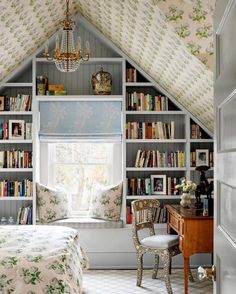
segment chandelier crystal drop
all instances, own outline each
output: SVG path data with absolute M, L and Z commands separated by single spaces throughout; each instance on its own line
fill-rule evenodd
M 51 58 L 48 50 L 48 46 L 45 47 L 44 56 L 50 61 L 54 61 L 56 66 L 59 71 L 64 72 L 72 72 L 76 71 L 79 67 L 82 61 L 88 61 L 90 56 L 90 48 L 89 43 L 90 42 L 86 41 L 86 46 L 85 57 L 82 56 L 81 41 L 80 37 L 78 37 L 77 44 L 75 47 L 73 31 L 75 26 L 75 22 L 70 19 L 69 10 L 69 0 L 66 0 L 66 19 L 62 22 L 63 28 L 62 36 L 61 41 L 61 45 L 59 46 L 60 41 L 58 35 L 56 38 L 56 42 L 53 55 Z

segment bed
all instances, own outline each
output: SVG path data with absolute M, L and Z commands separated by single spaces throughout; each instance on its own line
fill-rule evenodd
M 79 243 L 77 231 L 68 227 L 52 226 L 46 226 L 0 226 L 0 293 L 31 294 L 37 294 L 41 293 L 46 294 L 59 294 L 66 293 L 74 294 L 82 293 L 82 280 L 83 270 L 88 266 L 87 258 Z

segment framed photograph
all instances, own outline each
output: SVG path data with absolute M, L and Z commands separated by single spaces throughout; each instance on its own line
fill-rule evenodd
M 4 111 L 4 99 L 5 97 L 4 96 L 0 96 L 0 111 Z
M 205 166 L 209 166 L 209 150 L 207 149 L 196 149 L 196 167 L 204 165 Z
M 9 120 L 9 139 L 12 140 L 23 140 L 24 138 L 24 124 L 25 124 L 24 120 Z
M 151 175 L 151 193 L 154 194 L 159 194 L 166 195 L 166 175 Z

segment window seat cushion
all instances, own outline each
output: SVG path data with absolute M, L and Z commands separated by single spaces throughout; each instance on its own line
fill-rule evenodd
M 87 217 L 72 217 L 70 218 L 69 218 L 58 220 L 55 221 L 50 223 L 50 225 L 54 225 L 67 226 L 76 229 L 91 229 L 115 228 L 122 228 L 123 226 L 123 221 L 118 221 L 120 222 L 114 221 L 108 221 L 99 219 L 95 219 Z

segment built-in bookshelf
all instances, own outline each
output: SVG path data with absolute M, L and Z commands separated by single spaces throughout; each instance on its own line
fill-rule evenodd
M 158 199 L 161 204 L 161 213 L 154 219 L 155 226 L 162 227 L 166 221 L 165 214 L 165 205 L 171 203 L 179 203 L 180 197 L 175 187 L 185 177 L 199 183 L 200 172 L 196 170 L 196 154 L 207 157 L 210 168 L 206 173 L 207 176 L 213 177 L 213 140 L 209 133 L 202 128 L 186 110 L 182 109 L 174 99 L 163 92 L 150 81 L 146 78 L 144 73 L 139 72 L 130 62 L 126 62 L 125 103 L 126 107 L 125 124 L 125 134 L 126 138 L 125 147 L 126 154 L 125 167 L 126 180 L 125 185 L 124 197 L 126 205 L 126 222 L 128 226 L 132 221 L 131 201 L 138 199 Z
M 38 126 L 40 106 L 41 102 L 63 101 L 68 103 L 76 101 L 92 101 L 101 102 L 118 101 L 122 103 L 123 131 L 122 143 L 123 157 L 123 193 L 122 216 L 125 226 L 130 223 L 131 216 L 126 221 L 127 206 L 130 210 L 131 201 L 138 199 L 158 199 L 161 203 L 163 217 L 156 217 L 157 226 L 165 228 L 164 204 L 178 203 L 180 198 L 174 187 L 184 176 L 198 183 L 199 179 L 199 173 L 193 163 L 193 153 L 199 150 L 209 150 L 209 159 L 213 149 L 213 139 L 200 123 L 172 97 L 122 53 L 109 46 L 95 35 L 82 26 L 82 34 L 85 39 L 89 39 L 91 46 L 91 57 L 89 62 L 82 62 L 78 71 L 71 73 L 63 73 L 57 70 L 54 62 L 46 60 L 43 56 L 43 48 L 35 54 L 31 60 L 12 75 L 5 82 L 0 84 L 0 96 L 4 106 L 0 113 L 0 184 L 4 187 L 10 185 L 9 193 L 3 192 L 0 196 L 0 218 L 13 216 L 20 223 L 21 217 L 19 213 L 24 209 L 22 215 L 22 223 L 25 223 L 26 213 L 32 214 L 33 223 L 36 223 L 36 196 L 35 181 L 40 179 L 39 151 Z M 112 75 L 112 90 L 111 95 L 94 95 L 91 83 L 92 75 L 99 71 L 101 67 Z M 5 135 L 9 130 L 9 125 L 13 121 L 20 121 L 24 126 L 24 136 L 14 137 Z M 16 193 L 15 185 L 22 185 L 23 181 L 30 183 L 31 188 L 26 189 L 20 188 L 21 193 Z M 214 164 L 212 161 L 211 168 L 206 174 L 213 178 L 213 168 Z M 155 188 L 159 182 L 165 181 L 165 187 Z M 53 47 L 49 45 L 49 51 L 52 52 Z M 26 131 L 32 134 L 31 136 L 26 135 Z M 25 154 L 30 154 L 28 160 Z M 9 106 L 5 107 L 5 100 Z M 23 161 L 24 157 L 24 164 L 18 164 Z M 32 210 L 27 209 L 32 206 Z
M 0 91 L 0 203 L 0 224 L 31 224 L 35 223 L 34 202 L 35 197 L 34 176 L 34 165 L 33 160 L 34 147 L 32 134 L 33 118 L 33 92 L 32 61 L 25 66 L 23 70 L 13 76 L 5 83 L 1 84 Z

